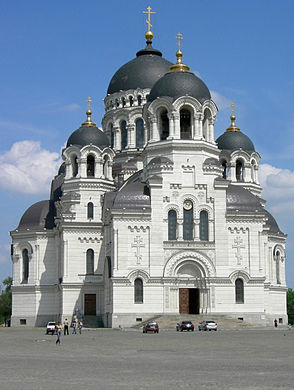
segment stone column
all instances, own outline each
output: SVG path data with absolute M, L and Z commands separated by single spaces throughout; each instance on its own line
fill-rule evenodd
M 234 162 L 230 163 L 229 162 L 227 166 L 228 168 L 228 180 L 231 180 L 232 182 L 236 182 L 236 163 Z
M 69 179 L 71 178 L 73 174 L 71 161 L 69 160 L 68 159 L 65 163 L 66 167 L 65 175 L 65 179 Z
M 177 223 L 178 225 L 178 240 L 181 241 L 183 240 L 183 219 L 178 219 Z
M 180 133 L 180 115 L 178 113 L 174 113 L 173 115 L 174 123 L 174 137 L 175 139 L 179 139 L 181 138 Z
M 119 126 L 115 126 L 113 127 L 114 139 L 114 150 L 117 151 L 121 150 L 121 135 Z
M 175 138 L 175 123 L 174 114 L 172 113 L 170 113 L 166 116 L 168 116 L 169 122 L 169 137 L 168 135 L 167 139 L 171 139 Z
M 214 126 L 215 120 L 212 116 L 210 119 L 209 117 L 208 124 L 208 142 L 214 142 Z
M 199 219 L 195 219 L 194 222 L 194 240 L 199 241 L 200 237 L 199 236 L 199 227 L 200 221 Z
M 102 177 L 103 173 L 103 160 L 100 156 L 99 158 L 95 159 L 95 168 L 94 175 L 95 173 L 95 178 L 99 178 Z
M 136 148 L 135 139 L 135 125 L 130 125 L 130 123 L 127 127 L 128 137 L 128 143 L 126 149 Z
M 81 158 L 80 161 L 80 175 L 82 178 L 86 178 L 87 176 L 87 158 Z M 96 171 L 96 167 L 95 165 L 95 169 Z
M 150 116 L 150 140 L 151 142 L 155 142 L 160 140 L 159 131 L 158 127 L 157 118 L 155 115 L 151 115 L 153 116 Z
M 202 138 L 202 121 L 203 117 L 202 114 L 196 114 L 194 118 L 194 129 L 193 138 L 194 140 L 198 140 Z

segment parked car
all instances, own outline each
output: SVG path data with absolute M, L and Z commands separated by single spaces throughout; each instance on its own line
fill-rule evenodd
M 183 330 L 190 331 L 194 331 L 194 324 L 190 321 L 183 321 L 179 323 L 177 323 L 176 330 L 179 331 L 185 331 Z
M 218 327 L 217 323 L 214 321 L 211 320 L 207 321 L 203 321 L 199 323 L 198 328 L 199 331 L 203 330 L 206 331 L 210 331 L 212 330 L 217 331 L 217 327 Z
M 51 334 L 53 335 L 55 333 L 56 323 L 54 322 L 48 322 L 47 325 L 46 330 L 46 334 L 52 333 Z
M 159 333 L 159 327 L 158 323 L 157 323 L 153 321 L 151 322 L 147 322 L 143 327 L 143 333 L 151 332 L 158 333 Z

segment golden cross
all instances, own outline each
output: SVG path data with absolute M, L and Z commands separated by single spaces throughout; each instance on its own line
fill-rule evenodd
M 91 108 L 91 104 L 92 100 L 91 97 L 89 97 L 87 98 L 88 106 L 88 110 L 92 109 Z
M 150 18 L 151 14 L 155 14 L 157 13 L 150 10 L 152 9 L 149 5 L 147 8 L 148 11 L 143 11 L 144 14 L 148 14 L 148 20 L 146 20 L 146 22 L 148 25 L 148 31 L 150 31 L 150 29 L 152 26 Z
M 183 40 L 183 37 L 181 33 L 178 33 L 176 37 L 176 38 L 178 41 L 179 50 L 181 47 L 181 40 Z
M 234 115 L 234 110 L 235 104 L 233 101 L 231 104 L 232 115 Z

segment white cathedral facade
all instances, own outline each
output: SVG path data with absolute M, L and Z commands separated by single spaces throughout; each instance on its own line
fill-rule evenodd
M 281 323 L 287 323 L 285 267 L 285 234 L 281 232 L 274 218 L 264 207 L 258 176 L 260 157 L 251 140 L 236 126 L 234 113 L 227 130 L 215 141 L 214 126 L 218 110 L 206 85 L 182 63 L 182 52 L 178 49 L 176 65 L 163 58 L 161 52 L 152 47 L 152 33 L 147 31 L 147 47 L 138 52 L 135 58 L 120 68 L 111 79 L 105 100 L 105 114 L 102 120 L 102 131 L 91 119 L 91 109 L 87 110 L 87 120 L 70 135 L 62 154 L 63 163 L 52 182 L 50 199 L 38 202 L 26 210 L 17 228 L 12 231 L 13 293 L 12 325 L 44 326 L 50 320 L 63 320 L 75 316 L 83 318 L 87 325 L 109 327 L 130 326 L 158 315 L 203 313 L 225 315 L 249 322 L 268 325 L 277 317 Z

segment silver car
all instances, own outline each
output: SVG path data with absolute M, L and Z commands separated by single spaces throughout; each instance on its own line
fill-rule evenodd
M 209 330 L 210 331 L 212 330 L 217 331 L 217 327 L 218 327 L 217 323 L 214 321 L 210 320 L 208 321 L 203 321 L 199 323 L 198 328 L 199 331 L 203 330 L 205 331 Z

